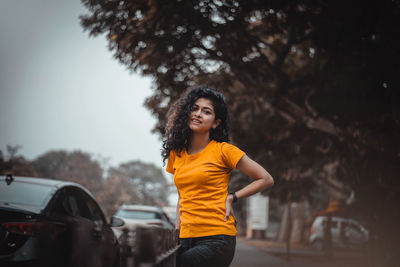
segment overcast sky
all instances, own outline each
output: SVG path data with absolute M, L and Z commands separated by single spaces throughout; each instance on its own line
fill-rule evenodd
M 138 159 L 163 167 L 160 154 L 161 142 L 157 135 L 150 132 L 157 121 L 143 105 L 144 99 L 152 93 L 150 89 L 151 80 L 131 73 L 115 59 L 107 48 L 107 43 L 104 37 L 89 38 L 88 33 L 83 31 L 79 23 L 78 16 L 87 12 L 79 0 L 0 0 L 0 149 L 4 152 L 7 144 L 14 145 L 22 145 L 21 154 L 30 160 L 49 150 L 62 149 L 70 151 L 78 149 L 92 154 L 97 157 L 109 158 L 109 165 L 116 166 L 123 162 Z

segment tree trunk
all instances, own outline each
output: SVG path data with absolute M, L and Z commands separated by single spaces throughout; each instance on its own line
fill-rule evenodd
M 277 241 L 280 242 L 286 242 L 289 236 L 290 226 L 291 225 L 290 220 L 290 203 L 288 203 L 285 207 L 284 211 L 282 215 L 281 223 L 279 229 L 277 237 Z
M 332 256 L 332 237 L 331 233 L 332 223 L 332 213 L 328 213 L 327 216 L 327 220 L 326 225 L 324 228 L 324 240 L 323 238 L 324 244 L 324 249 L 325 255 L 329 258 L 333 257 Z
M 295 211 L 293 217 L 293 221 L 290 238 L 290 243 L 293 244 L 298 244 L 302 242 L 303 230 L 305 222 L 305 218 L 306 202 L 305 200 L 301 200 L 301 201 L 296 203 L 296 206 Z

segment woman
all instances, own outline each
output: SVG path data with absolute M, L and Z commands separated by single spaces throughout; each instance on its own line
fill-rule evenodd
M 229 266 L 233 258 L 236 244 L 236 222 L 233 214 L 232 203 L 261 191 L 273 185 L 273 179 L 267 171 L 238 148 L 228 143 L 228 112 L 224 96 L 219 92 L 203 85 L 189 90 L 178 99 L 167 115 L 166 139 L 164 140 L 162 153 L 164 161 L 168 159 L 166 171 L 174 175 L 174 182 L 178 190 L 179 196 L 177 210 L 176 228 L 179 229 L 181 247 L 177 259 L 177 266 L 198 266 L 207 267 L 216 266 L 220 267 Z M 231 193 L 227 191 L 230 172 L 236 168 L 255 180 L 240 190 Z

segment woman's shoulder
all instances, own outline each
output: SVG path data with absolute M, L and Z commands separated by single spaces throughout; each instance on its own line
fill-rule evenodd
M 214 139 L 214 144 L 215 150 L 223 154 L 232 150 L 237 150 L 240 149 L 236 146 L 228 142 L 223 142 L 215 141 Z
M 216 148 L 215 150 L 219 156 L 219 157 L 226 166 L 232 169 L 236 167 L 237 162 L 242 158 L 245 153 L 240 149 L 236 146 L 228 142 L 215 142 L 215 146 Z
M 219 148 L 221 148 L 227 144 L 229 143 L 225 142 L 222 142 L 215 140 L 211 140 L 211 144 L 212 143 L 214 147 Z
M 169 158 L 173 158 L 178 157 L 178 158 L 182 157 L 183 149 L 181 150 L 176 150 L 172 149 L 171 151 L 170 149 L 170 153 Z
M 228 142 L 222 141 L 221 142 L 219 141 L 213 140 L 215 144 L 215 146 L 222 148 L 232 147 L 236 147 L 236 146 Z

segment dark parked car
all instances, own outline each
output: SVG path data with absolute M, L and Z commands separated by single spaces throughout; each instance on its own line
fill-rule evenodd
M 120 251 L 118 242 L 110 226 L 122 226 L 123 221 L 118 219 L 112 220 L 112 225 L 107 222 L 103 213 L 91 193 L 82 186 L 76 183 L 45 179 L 21 177 L 0 176 L 0 266 L 91 266 L 118 267 L 120 262 Z

